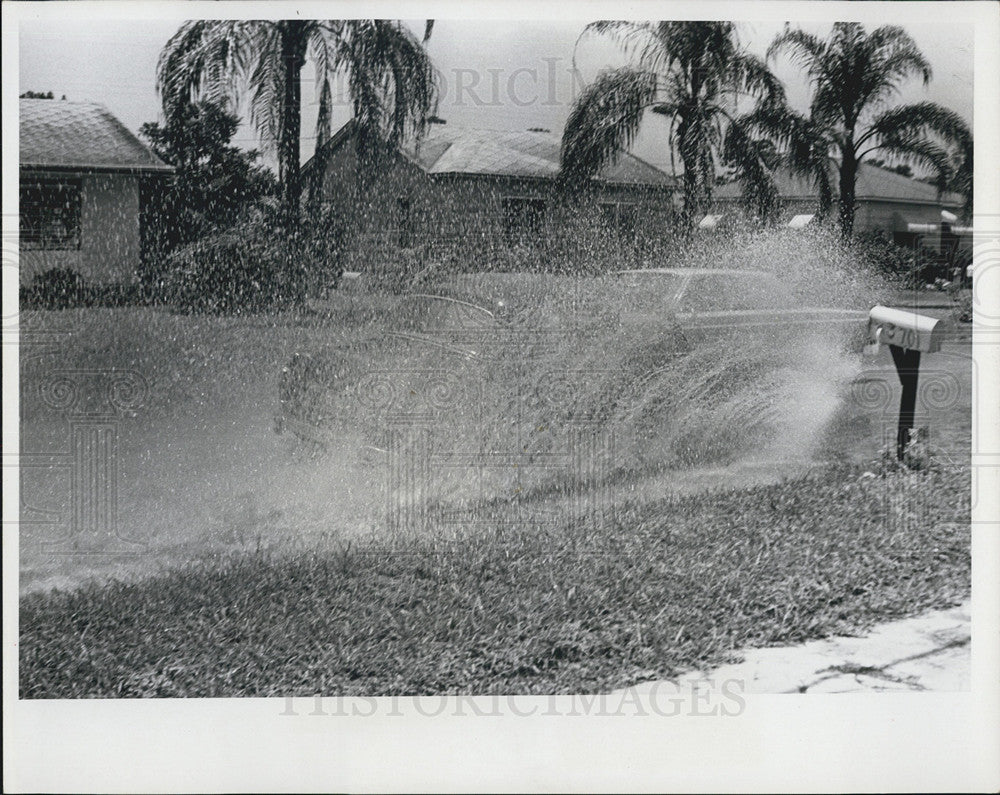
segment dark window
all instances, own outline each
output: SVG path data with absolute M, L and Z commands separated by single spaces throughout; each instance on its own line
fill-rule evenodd
M 398 229 L 399 235 L 398 244 L 400 248 L 408 248 L 412 243 L 411 203 L 409 198 L 397 198 Z
M 545 216 L 546 204 L 543 199 L 515 198 L 505 198 L 503 202 L 504 224 L 507 240 L 512 243 L 528 241 L 538 237 L 542 230 Z
M 20 182 L 20 238 L 22 247 L 34 249 L 79 249 L 81 237 L 80 229 L 81 213 L 81 180 L 65 179 L 27 179 Z
M 621 233 L 631 239 L 635 237 L 637 222 L 637 207 L 633 204 L 622 204 L 618 206 L 618 226 Z
M 609 230 L 615 228 L 616 220 L 616 204 L 600 204 L 602 221 Z

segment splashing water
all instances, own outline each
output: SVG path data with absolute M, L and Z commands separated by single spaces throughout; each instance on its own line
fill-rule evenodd
M 149 383 L 149 401 L 134 418 L 120 421 L 118 524 L 121 535 L 145 543 L 139 557 L 85 569 L 22 543 L 22 568 L 26 588 L 73 582 L 84 573 L 140 573 L 199 555 L 258 544 L 329 546 L 391 527 L 390 517 L 424 516 L 424 527 L 461 530 L 479 521 L 543 522 L 565 516 L 565 502 L 604 484 L 630 497 L 643 492 L 660 498 L 668 490 L 715 487 L 794 474 L 823 457 L 823 435 L 832 415 L 843 408 L 844 387 L 860 369 L 860 357 L 832 335 L 772 333 L 684 342 L 664 314 L 636 323 L 623 321 L 620 281 L 537 274 L 469 274 L 442 278 L 422 291 L 468 301 L 490 311 L 493 318 L 462 303 L 428 312 L 434 301 L 362 293 L 333 295 L 325 316 L 183 317 L 148 309 L 82 310 L 77 313 L 46 313 L 45 324 L 71 323 L 57 367 L 106 367 L 138 371 Z M 864 265 L 819 231 L 783 231 L 699 242 L 674 262 L 646 262 L 646 267 L 737 267 L 777 274 L 795 305 L 867 309 L 886 287 L 865 272 Z M 332 363 L 319 390 L 324 451 L 273 432 L 279 373 L 297 351 Z M 22 381 L 22 449 L 44 451 L 62 445 L 66 418 L 47 415 L 31 398 L 54 364 L 41 359 L 24 362 Z M 36 501 L 59 505 L 56 485 L 41 487 Z M 587 445 L 599 447 L 582 471 L 573 464 Z

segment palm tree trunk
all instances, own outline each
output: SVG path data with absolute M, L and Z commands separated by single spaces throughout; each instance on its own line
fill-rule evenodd
M 856 181 L 858 165 L 852 139 L 843 148 L 842 159 L 839 172 L 840 194 L 839 218 L 842 236 L 846 239 L 850 238 L 853 233 L 855 214 Z
M 683 191 L 682 230 L 685 235 L 690 234 L 696 225 L 708 210 L 709 204 L 704 178 L 700 144 L 693 126 L 688 124 L 688 129 L 679 137 L 678 152 L 683 168 Z
M 702 206 L 697 175 L 694 172 L 694 165 L 689 169 L 685 163 L 684 169 L 683 184 L 682 230 L 685 235 L 690 234 L 699 220 Z
M 281 53 L 284 70 L 283 79 L 283 93 L 278 134 L 278 162 L 281 193 L 280 206 L 280 219 L 284 234 L 284 260 L 281 264 L 283 289 L 286 298 L 300 305 L 306 297 L 306 275 L 303 271 L 299 236 L 301 196 L 300 149 L 301 117 L 301 71 L 304 64 L 307 43 L 305 22 L 297 20 L 280 21 Z
M 282 221 L 288 240 L 294 238 L 299 226 L 301 191 L 300 158 L 301 106 L 301 71 L 305 61 L 306 35 L 305 23 L 297 20 L 281 21 L 281 52 L 284 69 L 283 101 L 278 136 L 279 179 L 281 186 L 281 207 Z
M 818 192 L 819 196 L 818 205 L 818 215 L 819 219 L 823 219 L 827 217 L 833 204 L 832 188 L 828 176 L 824 174 L 818 178 Z

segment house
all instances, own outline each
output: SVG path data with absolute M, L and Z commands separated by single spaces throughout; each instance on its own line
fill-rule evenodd
M 956 212 L 962 207 L 963 197 L 955 193 L 939 194 L 935 186 L 868 163 L 861 163 L 858 170 L 856 186 L 856 209 L 854 231 L 858 233 L 881 231 L 892 237 L 900 244 L 910 245 L 917 226 L 941 223 L 942 211 Z M 814 185 L 805 179 L 794 177 L 784 170 L 773 175 L 779 194 L 780 208 L 777 219 L 780 225 L 788 225 L 795 217 L 815 214 L 818 206 L 818 194 Z M 741 214 L 742 186 L 738 181 L 714 188 L 712 214 Z M 805 225 L 806 219 L 800 218 L 797 225 Z M 834 184 L 834 202 L 836 206 L 837 193 Z M 836 215 L 836 207 L 831 212 Z
M 28 284 L 37 273 L 56 267 L 73 269 L 90 284 L 121 284 L 133 281 L 140 256 L 140 191 L 142 181 L 171 173 L 172 167 L 165 164 L 100 104 L 54 100 L 20 99 L 20 202 L 19 259 L 21 284 Z
M 303 168 L 304 184 L 316 186 L 317 197 L 353 236 L 349 250 L 361 271 L 372 258 L 391 258 L 408 249 L 462 251 L 469 253 L 531 248 L 571 239 L 578 246 L 589 231 L 620 249 L 662 236 L 669 230 L 674 214 L 675 181 L 671 176 L 632 155 L 623 153 L 568 202 L 561 201 L 556 184 L 560 160 L 560 137 L 547 130 L 505 131 L 466 128 L 434 123 L 422 139 L 401 148 L 390 164 L 362 188 L 358 183 L 354 124 L 348 121 Z

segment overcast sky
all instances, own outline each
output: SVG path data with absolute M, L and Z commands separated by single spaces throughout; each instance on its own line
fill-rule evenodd
M 602 67 L 622 62 L 616 46 L 592 37 L 576 42 L 588 18 L 525 22 L 438 19 L 428 50 L 439 72 L 443 91 L 439 112 L 450 124 L 500 129 L 542 127 L 560 132 L 580 81 L 590 80 Z M 160 116 L 155 86 L 155 65 L 161 48 L 178 26 L 177 19 L 57 19 L 48 14 L 46 19 L 22 19 L 19 40 L 19 91 L 53 91 L 58 98 L 102 102 L 132 131 Z M 953 17 L 936 22 L 903 24 L 933 66 L 934 78 L 928 89 L 915 79 L 899 95 L 901 103 L 931 99 L 960 113 L 971 122 L 973 97 L 973 27 Z M 651 115 L 636 148 L 637 154 L 669 169 L 669 154 L 662 146 L 665 119 Z M 740 22 L 740 38 L 750 51 L 763 56 L 782 22 Z M 785 58 L 772 66 L 785 85 L 792 105 L 804 110 L 809 96 L 804 76 Z M 303 160 L 312 155 L 316 110 L 312 73 L 307 69 L 304 78 Z M 251 128 L 245 125 L 239 133 L 240 146 L 259 146 Z M 830 31 L 829 23 L 812 23 L 801 26 L 820 35 Z M 346 98 L 335 122 L 347 121 Z M 571 71 L 576 53 L 578 77 Z

